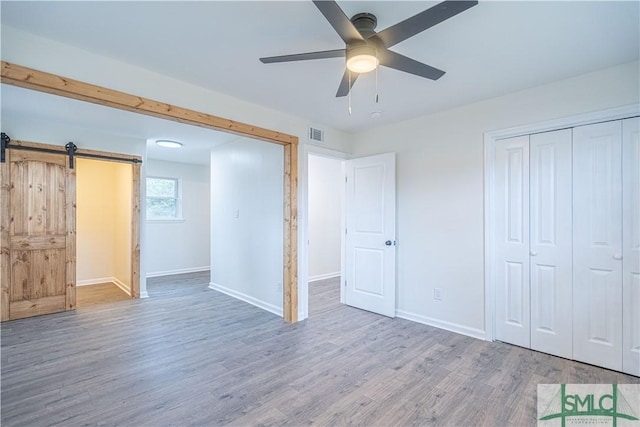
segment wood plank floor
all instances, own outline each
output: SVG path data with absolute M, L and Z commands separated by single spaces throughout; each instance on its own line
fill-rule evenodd
M 98 284 L 86 286 L 78 286 L 76 289 L 76 305 L 79 309 L 94 305 L 111 303 L 121 301 L 129 300 L 131 297 L 119 287 L 113 283 L 105 283 L 101 284 Z
M 446 425 L 470 426 L 535 425 L 537 383 L 639 383 L 638 378 L 499 343 L 486 342 L 401 319 L 390 319 L 339 304 L 337 280 L 311 283 L 311 317 L 305 321 L 290 326 L 276 316 L 207 288 L 208 272 L 149 280 L 150 298 L 92 306 L 76 311 L 2 323 L 1 418 L 2 426 L 88 426 L 351 425 L 373 426 Z

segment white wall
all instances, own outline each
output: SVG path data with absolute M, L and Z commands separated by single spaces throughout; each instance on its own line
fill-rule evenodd
M 211 154 L 211 288 L 221 291 L 278 314 L 282 315 L 283 296 L 282 292 L 283 270 L 283 176 L 284 166 L 282 146 L 244 138 L 215 148 Z
M 485 337 L 484 311 L 483 160 L 483 132 L 621 106 L 639 102 L 639 66 L 635 62 L 538 87 L 358 134 L 353 145 L 354 155 L 359 156 L 395 151 L 397 155 L 397 307 L 400 316 L 479 337 Z M 433 300 L 434 287 L 443 288 L 443 301 Z
M 344 183 L 344 177 L 341 160 L 320 156 L 310 155 L 308 161 L 308 198 L 309 258 L 309 281 L 339 276 L 341 268 L 341 240 L 342 202 Z
M 76 242 L 77 246 L 77 281 L 79 285 L 113 282 L 118 284 L 126 290 L 130 290 L 131 265 L 130 261 L 131 235 L 131 165 L 119 163 L 92 160 L 79 158 L 76 162 L 77 194 Z
M 210 261 L 210 174 L 208 166 L 163 161 L 147 159 L 147 175 L 154 177 L 178 178 L 181 186 L 182 200 L 182 221 L 147 221 L 147 277 L 152 277 L 171 274 L 208 270 Z

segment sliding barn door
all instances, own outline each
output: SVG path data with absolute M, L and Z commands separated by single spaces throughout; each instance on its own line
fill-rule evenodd
M 75 309 L 75 172 L 68 168 L 66 155 L 8 149 L 6 163 L 2 164 L 2 249 L 2 321 Z

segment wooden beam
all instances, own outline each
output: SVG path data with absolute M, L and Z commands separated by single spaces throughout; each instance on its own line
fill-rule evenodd
M 298 318 L 298 289 L 297 284 L 298 280 L 297 267 L 297 165 L 297 144 L 289 144 L 284 147 L 284 258 L 283 316 L 285 321 L 293 323 L 297 322 Z
M 259 139 L 284 145 L 297 142 L 298 137 L 294 136 L 188 109 L 87 83 L 76 80 L 2 61 L 1 82 L 12 85 L 74 99 L 174 121 Z
M 298 318 L 298 262 L 297 241 L 298 137 L 234 121 L 121 92 L 2 61 L 0 80 L 3 83 L 114 108 L 187 124 L 240 135 L 282 145 L 284 146 L 284 254 L 283 277 L 283 319 L 288 322 L 296 322 Z M 132 292 L 135 298 L 139 296 L 132 283 Z M 134 275 L 135 257 L 132 261 L 132 280 Z M 139 276 L 139 251 L 137 260 Z M 5 285 L 0 277 L 0 287 Z M 0 213 L 0 221 L 4 220 Z

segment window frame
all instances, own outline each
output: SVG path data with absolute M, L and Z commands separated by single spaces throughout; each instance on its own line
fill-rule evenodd
M 149 209 L 146 209 L 145 217 L 147 222 L 163 223 L 180 222 L 184 222 L 182 204 L 182 179 L 177 177 L 157 176 L 146 176 L 145 181 L 146 192 L 145 199 L 146 206 L 148 203 L 148 199 L 154 199 L 175 200 L 176 204 L 175 217 L 149 217 Z M 151 179 L 175 181 L 175 193 L 174 197 L 158 196 L 150 196 L 148 190 L 148 181 Z

